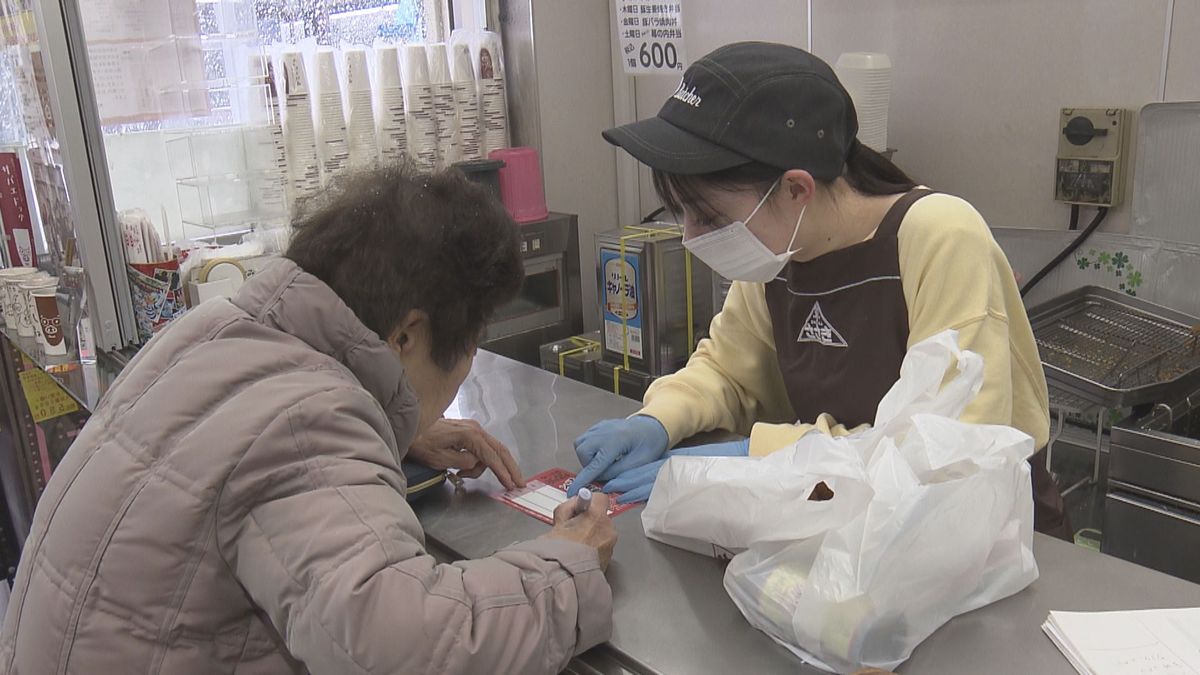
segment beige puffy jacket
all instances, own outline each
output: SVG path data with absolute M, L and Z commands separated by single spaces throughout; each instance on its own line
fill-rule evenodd
M 405 486 L 399 463 L 414 435 L 419 408 L 397 357 L 326 285 L 288 261 L 281 261 L 249 280 L 234 301 L 209 301 L 176 322 L 144 348 L 113 386 L 54 474 L 38 505 L 0 640 L 0 673 L 338 673 L 538 673 L 562 670 L 572 655 L 610 638 L 611 593 L 592 548 L 553 539 L 519 544 L 482 560 L 440 566 L 424 551 L 422 529 L 404 498 Z

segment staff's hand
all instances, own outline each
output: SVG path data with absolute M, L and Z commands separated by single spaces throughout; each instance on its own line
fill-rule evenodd
M 457 469 L 460 476 L 468 478 L 476 478 L 489 468 L 508 491 L 526 485 L 515 460 L 505 446 L 489 434 L 474 420 L 439 419 L 423 434 L 413 441 L 407 457 L 436 470 Z
M 574 512 L 579 500 L 577 496 L 559 505 L 554 512 L 555 527 L 544 537 L 562 539 L 586 545 L 596 549 L 602 569 L 607 570 L 617 539 L 616 531 L 607 513 L 611 501 L 607 495 L 595 493 L 593 497 L 588 511 L 576 516 Z
M 622 493 L 617 502 L 623 504 L 648 501 L 659 473 L 669 457 L 679 456 L 702 457 L 745 457 L 749 455 L 750 444 L 748 439 L 740 439 L 734 441 L 676 449 L 667 453 L 667 457 L 625 472 L 607 482 L 602 489 L 606 493 Z
M 652 417 L 639 415 L 630 418 L 601 421 L 592 427 L 575 441 L 575 449 L 582 468 L 568 492 L 573 497 L 578 490 L 594 481 L 606 481 L 632 469 L 651 463 L 661 458 L 668 448 L 669 440 L 667 432 L 661 423 Z

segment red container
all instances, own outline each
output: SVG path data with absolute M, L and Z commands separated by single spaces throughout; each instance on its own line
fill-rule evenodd
M 502 202 L 513 219 L 519 223 L 525 223 L 546 219 L 548 216 L 539 157 L 536 149 L 529 147 L 518 147 L 496 150 L 489 153 L 489 159 L 505 161 L 505 166 L 499 170 L 499 183 Z

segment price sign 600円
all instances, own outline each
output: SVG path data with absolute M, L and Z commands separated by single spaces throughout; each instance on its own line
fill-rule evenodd
M 685 69 L 686 55 L 680 2 L 666 3 L 638 2 L 630 0 L 619 0 L 617 14 L 618 30 L 621 40 L 621 56 L 625 72 L 631 74 L 669 73 L 678 74 Z

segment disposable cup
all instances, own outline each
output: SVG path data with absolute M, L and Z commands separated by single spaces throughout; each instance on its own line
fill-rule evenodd
M 46 355 L 65 355 L 67 351 L 67 344 L 63 330 L 60 311 L 56 289 L 50 288 L 43 288 L 34 291 L 32 295 L 36 314 L 42 336 L 42 342 Z

